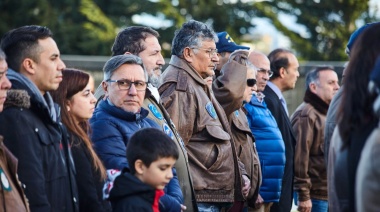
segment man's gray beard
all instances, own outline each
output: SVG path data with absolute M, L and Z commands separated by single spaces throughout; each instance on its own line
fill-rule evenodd
M 150 76 L 148 82 L 152 84 L 153 86 L 157 88 L 159 83 L 159 77 L 153 74 L 153 75 Z

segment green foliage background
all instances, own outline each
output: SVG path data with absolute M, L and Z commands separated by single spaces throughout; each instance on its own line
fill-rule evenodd
M 379 21 L 378 7 L 370 8 L 369 0 L 269 0 L 265 1 L 253 0 L 59 0 L 0 0 L 0 34 L 18 26 L 34 24 L 48 26 L 53 32 L 62 54 L 97 55 L 111 55 L 110 49 L 117 32 L 121 29 L 135 24 L 132 17 L 138 14 L 147 14 L 156 17 L 163 17 L 173 25 L 155 29 L 161 33 L 160 41 L 163 45 L 165 58 L 170 56 L 170 45 L 175 29 L 179 28 L 186 20 L 194 19 L 212 25 L 216 31 L 228 31 L 236 42 L 255 42 L 251 40 L 243 40 L 245 34 L 255 32 L 255 27 L 252 23 L 252 19 L 259 17 L 267 18 L 275 27 L 291 40 L 291 44 L 300 59 L 309 60 L 332 61 L 347 60 L 344 49 L 350 35 L 358 26 L 368 22 Z M 297 23 L 306 29 L 307 35 L 302 35 L 288 28 L 283 24 L 283 20 L 279 20 L 279 14 L 286 14 L 294 16 Z M 141 23 L 148 26 L 152 23 Z

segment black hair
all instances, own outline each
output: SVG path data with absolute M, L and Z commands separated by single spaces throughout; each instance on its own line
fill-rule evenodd
M 36 62 L 39 62 L 39 57 L 41 49 L 38 43 L 38 40 L 45 39 L 52 36 L 52 32 L 47 27 L 34 25 L 30 25 L 17 28 L 7 32 L 1 39 L 1 47 L 4 51 L 7 56 L 7 62 L 9 67 L 17 72 L 20 69 L 22 62 L 25 58 L 29 58 Z
M 150 27 L 138 26 L 131 26 L 119 32 L 115 39 L 114 43 L 111 49 L 112 53 L 112 56 L 125 54 L 123 53 L 128 52 L 129 52 L 134 55 L 138 55 L 138 54 L 146 49 L 143 42 L 147 37 L 152 36 L 159 38 L 159 33 L 151 28 Z
M 272 79 L 274 79 L 280 76 L 279 70 L 283 67 L 283 68 L 287 69 L 289 65 L 289 60 L 287 55 L 289 54 L 293 54 L 293 52 L 289 50 L 281 48 L 280 48 L 273 50 L 268 56 L 269 61 L 270 59 L 270 69 L 272 70 L 273 74 L 271 78 Z
M 151 163 L 161 158 L 170 157 L 178 160 L 179 155 L 179 151 L 177 146 L 171 138 L 162 131 L 158 129 L 154 128 L 144 128 L 134 133 L 127 145 L 126 156 L 128 161 L 131 175 L 136 173 L 134 165 L 137 159 L 141 159 L 145 166 L 149 167 Z

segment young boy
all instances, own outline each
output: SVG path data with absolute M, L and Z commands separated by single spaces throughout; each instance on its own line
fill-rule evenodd
M 165 194 L 163 190 L 173 176 L 172 169 L 179 155 L 179 152 L 176 145 L 169 136 L 160 130 L 153 128 L 146 128 L 136 132 L 131 138 L 127 146 L 126 154 L 130 169 L 131 170 L 124 170 L 115 180 L 109 194 L 109 198 L 114 212 L 121 211 L 147 211 L 159 212 L 159 198 Z

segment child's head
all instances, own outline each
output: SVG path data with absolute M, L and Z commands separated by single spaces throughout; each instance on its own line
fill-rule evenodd
M 133 174 L 145 183 L 157 189 L 163 189 L 173 176 L 172 169 L 179 156 L 179 152 L 177 146 L 171 138 L 159 129 L 151 128 L 146 128 L 138 131 L 133 135 L 128 143 L 126 153 L 129 164 L 131 174 Z

